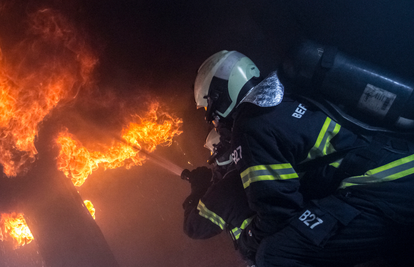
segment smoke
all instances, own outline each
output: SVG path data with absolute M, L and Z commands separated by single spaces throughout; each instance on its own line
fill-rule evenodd
M 203 120 L 203 112 L 195 109 L 191 86 L 198 66 L 207 54 L 225 44 L 215 45 L 208 49 L 198 48 L 199 42 L 214 43 L 211 35 L 202 33 L 209 27 L 204 24 L 209 18 L 204 7 L 191 12 L 185 9 L 197 7 L 194 3 L 155 1 L 81 1 L 23 1 L 16 0 L 0 5 L 0 47 L 8 63 L 20 70 L 42 69 L 46 64 L 53 63 L 47 70 L 57 78 L 56 66 L 76 74 L 67 87 L 67 96 L 61 99 L 38 126 L 40 130 L 36 139 L 36 147 L 45 167 L 36 169 L 36 174 L 25 179 L 35 179 L 44 175 L 45 169 L 55 169 L 56 157 L 46 153 L 61 129 L 66 128 L 86 147 L 92 151 L 104 151 L 98 144 L 111 144 L 114 136 L 121 136 L 122 130 L 134 115 L 143 115 L 154 101 L 160 103 L 160 109 L 185 120 L 184 133 L 171 143 L 170 147 L 159 148 L 148 156 L 148 164 L 128 170 L 120 169 L 107 171 L 97 170 L 79 190 L 80 194 L 94 203 L 97 221 L 113 250 L 125 266 L 149 265 L 154 266 L 194 264 L 184 258 L 201 252 L 203 245 L 196 251 L 193 244 L 181 232 L 182 216 L 181 203 L 189 192 L 188 184 L 180 180 L 178 176 L 189 161 L 197 166 L 207 163 L 208 151 L 202 147 L 209 127 Z M 28 45 L 36 38 L 47 41 L 47 45 Z M 232 19 L 214 21 L 214 25 L 219 26 Z M 33 76 L 32 81 L 38 85 L 40 77 Z M 24 53 L 18 54 L 16 48 L 24 48 Z M 36 201 L 38 197 L 21 199 Z M 38 206 L 47 207 L 46 203 L 37 203 Z M 64 64 L 69 60 L 77 65 Z M 242 36 L 241 31 L 237 31 L 235 36 Z M 207 8 L 208 12 L 214 12 L 214 8 Z M 18 195 L 24 194 L 17 187 Z M 25 262 L 19 266 L 31 266 Z M 64 62 L 56 61 L 61 56 Z M 22 59 L 26 64 L 17 64 Z M 182 20 L 176 20 L 176 16 L 181 16 Z M 32 189 L 25 187 L 25 193 Z M 209 252 L 212 259 L 215 252 Z M 221 10 L 220 14 L 226 14 L 225 10 Z

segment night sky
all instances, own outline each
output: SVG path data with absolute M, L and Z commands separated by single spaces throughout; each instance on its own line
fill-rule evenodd
M 210 151 L 202 147 L 210 128 L 203 120 L 203 110 L 196 110 L 193 97 L 192 87 L 198 66 L 210 55 L 221 50 L 236 50 L 249 56 L 261 70 L 263 76 L 276 69 L 287 50 L 299 37 L 306 37 L 328 45 L 335 45 L 343 52 L 378 65 L 408 79 L 412 78 L 414 63 L 414 2 L 410 1 L 310 0 L 271 1 L 267 0 L 221 0 L 199 1 L 177 0 L 173 1 L 157 0 L 146 1 L 132 0 L 22 1 L 0 0 L 0 45 L 11 46 L 24 28 L 21 23 L 27 13 L 38 8 L 50 7 L 60 11 L 79 26 L 89 37 L 99 56 L 99 64 L 96 70 L 97 88 L 103 92 L 114 91 L 122 100 L 144 95 L 159 99 L 173 112 L 183 119 L 183 134 L 177 137 L 172 146 L 158 149 L 155 153 L 182 167 L 191 169 L 205 164 Z M 228 236 L 224 233 L 209 240 L 191 240 L 182 232 L 183 212 L 181 204 L 190 192 L 189 185 L 170 172 L 152 163 L 130 169 L 100 170 L 93 174 L 79 190 L 82 198 L 92 200 L 96 209 L 96 221 L 121 267 L 145 266 L 158 267 L 172 266 L 193 267 L 244 267 Z M 11 250 L 7 245 L 0 243 L 0 267 L 42 266 L 34 243 L 17 250 Z M 89 116 L 102 122 L 111 117 L 111 110 Z M 9 193 L 5 193 L 0 199 L 7 204 Z

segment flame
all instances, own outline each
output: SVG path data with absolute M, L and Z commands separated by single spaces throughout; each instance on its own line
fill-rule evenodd
M 29 164 L 35 161 L 37 153 L 34 143 L 39 131 L 39 126 L 58 105 L 62 105 L 78 96 L 80 88 L 88 88 L 94 69 L 98 62 L 96 55 L 90 48 L 86 39 L 77 32 L 73 24 L 55 10 L 43 9 L 29 15 L 30 26 L 27 38 L 8 49 L 0 47 L 0 163 L 3 167 L 3 172 L 8 176 L 16 176 L 27 170 Z M 113 136 L 111 144 L 92 144 L 92 148 L 100 147 L 100 150 L 94 150 L 80 142 L 81 141 L 67 130 L 60 132 L 55 142 L 61 147 L 57 160 L 57 168 L 70 178 L 75 186 L 81 186 L 90 174 L 99 168 L 110 169 L 121 167 L 130 168 L 144 163 L 149 153 L 153 152 L 159 145 L 170 146 L 174 136 L 181 134 L 182 120 L 161 110 L 159 103 L 153 102 L 145 115 L 130 115 L 120 136 Z M 0 241 L 12 238 L 15 248 L 29 244 L 34 238 L 22 214 L 13 212 L 9 214 L 1 213 L 0 218 Z M 85 200 L 84 204 L 95 220 L 95 209 L 90 200 Z M 0 3 L 0 11 L 4 11 L 5 5 Z
M 95 209 L 91 201 L 89 200 L 84 200 L 84 204 L 90 213 L 93 218 L 94 220 L 95 218 Z
M 16 176 L 27 168 L 27 164 L 33 162 L 37 153 L 34 143 L 35 138 L 38 133 L 38 126 L 61 100 L 73 98 L 81 86 L 86 84 L 97 61 L 93 54 L 87 48 L 85 41 L 76 34 L 72 25 L 63 17 L 51 9 L 44 9 L 31 14 L 30 21 L 29 37 L 14 47 L 7 53 L 0 48 L 0 162 L 3 166 L 3 172 L 8 176 Z
M 0 221 L 0 240 L 3 241 L 8 239 L 9 237 L 13 239 L 14 249 L 18 248 L 19 246 L 23 246 L 30 243 L 34 238 L 22 214 L 13 212 L 14 213 L 8 214 L 2 213 Z
M 53 9 L 43 9 L 29 15 L 30 25 L 27 38 L 8 48 L 0 47 L 0 163 L 3 167 L 3 172 L 8 176 L 16 176 L 26 171 L 29 165 L 36 160 L 37 150 L 34 143 L 39 131 L 39 126 L 56 107 L 61 106 L 78 96 L 80 89 L 86 88 L 90 85 L 93 72 L 98 62 L 96 55 L 90 48 L 85 36 L 81 36 L 72 23 Z M 114 135 L 110 144 L 97 143 L 87 146 L 67 130 L 61 131 L 55 141 L 61 147 L 57 160 L 57 168 L 70 178 L 75 186 L 81 186 L 90 174 L 99 168 L 110 169 L 121 167 L 130 168 L 144 163 L 149 153 L 153 152 L 159 145 L 171 146 L 173 137 L 181 134 L 182 120 L 161 110 L 159 103 L 154 102 L 147 113 L 142 116 L 135 114 L 129 116 L 119 136 Z M 15 248 L 30 243 L 34 238 L 21 213 L 0 214 L 0 241 L 12 238 Z M 85 200 L 84 204 L 95 220 L 95 210 L 91 201 Z M 0 4 L 0 11 L 4 10 L 4 5 Z
M 160 110 L 158 101 L 150 104 L 150 109 L 144 116 L 132 115 L 128 125 L 122 131 L 122 137 L 114 137 L 111 145 L 99 144 L 100 147 L 103 147 L 102 151 L 90 151 L 73 135 L 66 130 L 59 133 L 56 142 L 61 147 L 57 160 L 57 168 L 63 172 L 67 177 L 71 179 L 74 185 L 79 187 L 83 184 L 89 175 L 100 167 L 107 169 L 114 169 L 123 166 L 128 169 L 133 166 L 142 165 L 147 158 L 147 155 L 155 150 L 158 145 L 169 146 L 172 144 L 173 137 L 183 133 L 180 129 L 183 120 Z

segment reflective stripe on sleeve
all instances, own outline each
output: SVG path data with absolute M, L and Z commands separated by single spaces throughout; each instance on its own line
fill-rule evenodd
M 241 226 L 240 227 L 236 227 L 231 230 L 231 232 L 232 232 L 235 239 L 236 240 L 238 240 L 243 229 L 244 229 L 249 225 L 253 218 L 252 216 L 251 218 L 249 218 L 243 221 Z
M 200 200 L 198 204 L 197 208 L 199 211 L 199 215 L 209 220 L 218 226 L 223 230 L 225 226 L 225 221 L 219 216 L 213 212 L 209 210 L 201 200 Z
M 374 169 L 367 171 L 364 175 L 358 176 L 354 176 L 344 179 L 341 184 L 340 188 L 343 188 L 351 186 L 368 184 L 385 182 L 387 181 L 391 181 L 408 176 L 409 175 L 414 174 L 414 155 L 411 155 L 392 162 Z
M 318 157 L 324 156 L 333 152 L 335 152 L 335 150 L 331 144 L 330 141 L 340 130 L 341 126 L 333 121 L 328 117 L 327 117 L 318 136 L 316 141 L 314 145 L 310 151 L 307 157 L 307 161 L 308 160 L 314 159 Z
M 336 161 L 329 164 L 331 166 L 337 168 L 339 167 L 343 159 L 340 159 Z
M 273 180 L 285 180 L 289 179 L 298 178 L 298 175 L 292 167 L 290 163 L 286 163 L 282 164 L 260 165 L 250 167 L 241 173 L 241 176 L 244 188 L 247 188 L 251 183 L 260 181 Z

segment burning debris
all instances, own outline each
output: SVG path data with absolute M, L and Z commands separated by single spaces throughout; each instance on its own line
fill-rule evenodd
M 91 201 L 89 200 L 84 200 L 84 204 L 85 206 L 88 210 L 93 218 L 93 219 L 97 219 L 95 217 L 95 209 Z
M 15 249 L 26 244 L 29 244 L 34 238 L 22 214 L 13 212 L 9 214 L 2 213 L 0 217 L 0 240 L 3 241 L 8 240 L 10 237 L 13 241 L 13 248 Z

